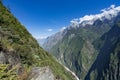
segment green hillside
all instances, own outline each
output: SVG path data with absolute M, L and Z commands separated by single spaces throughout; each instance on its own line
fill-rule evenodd
M 40 67 L 49 66 L 52 70 L 54 74 L 56 79 L 69 80 L 75 80 L 73 76 L 68 72 L 66 71 L 62 65 L 61 65 L 49 54 L 40 47 L 39 46 L 37 42 L 25 28 L 11 13 L 7 8 L 3 6 L 2 2 L 0 0 L 0 50 L 1 56 L 0 54 L 0 59 L 3 59 L 1 60 L 0 61 L 0 80 L 18 80 L 18 77 L 21 80 L 26 80 L 28 76 L 28 74 L 32 67 Z
M 105 41 L 104 40 L 99 39 L 104 35 L 107 34 L 108 31 L 114 29 L 113 27 L 117 24 L 120 19 L 120 15 L 118 12 L 117 16 L 114 17 L 110 20 L 106 19 L 106 18 L 102 20 L 99 19 L 97 20 L 91 25 L 88 24 L 83 26 L 82 24 L 78 24 L 80 25 L 78 26 L 71 25 L 63 31 L 55 34 L 50 37 L 47 38 L 43 46 L 44 48 L 45 49 L 54 56 L 63 64 L 65 65 L 71 70 L 76 73 L 76 74 L 79 78 L 84 80 L 84 79 L 88 73 L 90 77 L 90 71 L 91 67 L 94 67 L 94 64 L 100 53 L 101 57 L 99 58 L 99 62 L 97 62 L 96 67 L 97 68 L 99 68 L 99 64 L 103 63 L 101 62 L 106 62 L 106 60 L 110 61 L 105 57 L 109 55 L 106 55 L 105 53 L 107 51 L 114 50 L 114 48 L 109 49 L 111 50 L 106 50 L 106 47 L 110 48 L 108 47 L 112 46 L 104 43 L 106 42 L 113 43 L 112 45 L 115 45 L 115 41 L 111 42 L 109 42 L 109 39 L 114 41 L 115 37 L 112 38 L 112 36 L 106 37 L 104 37 Z M 99 80 L 94 78 L 97 77 L 96 70 L 92 72 L 96 73 L 92 75 L 94 75 L 95 77 L 92 78 L 91 80 Z M 102 51 L 103 52 L 105 52 L 102 55 L 101 53 L 101 49 L 102 47 L 104 51 Z M 110 65 L 107 63 L 105 63 L 101 65 Z M 102 71 L 103 67 L 98 71 Z M 114 33 L 111 32 L 111 36 L 113 34 L 114 36 Z M 115 36 L 118 37 L 120 36 L 116 34 Z M 102 74 L 103 72 L 102 73 L 98 73 L 98 74 Z M 99 75 L 100 77 L 102 76 L 100 75 Z M 87 80 L 89 78 L 85 79 Z M 104 45 L 105 47 L 102 46 Z M 112 51 L 111 53 L 113 53 Z M 116 30 L 117 32 L 117 29 Z
M 66 32 L 66 33 L 61 40 L 58 41 L 55 45 L 51 47 L 52 44 L 54 44 L 54 40 L 53 43 L 51 40 L 50 43 L 48 38 L 48 43 L 45 43 L 44 45 L 46 50 L 47 50 L 46 48 L 50 46 L 51 48 L 47 51 L 49 52 L 53 55 L 61 62 L 68 67 L 73 71 L 76 73 L 79 78 L 83 79 L 92 65 L 94 61 L 95 60 L 98 53 L 93 44 L 93 42 L 103 35 L 106 32 L 110 29 L 110 25 L 112 25 L 108 23 L 108 24 L 103 23 L 99 24 L 95 23 L 98 25 L 96 25 L 85 27 L 73 28 L 65 30 Z M 55 37 L 55 41 L 57 38 L 58 37 Z
M 120 21 L 116 21 L 118 22 L 114 22 L 116 23 L 111 30 L 102 36 L 99 40 L 95 42 L 96 47 L 99 49 L 99 53 L 94 63 L 90 69 L 85 79 L 86 80 L 120 80 L 120 74 L 119 70 L 120 66 Z M 100 46 L 97 45 L 100 44 Z

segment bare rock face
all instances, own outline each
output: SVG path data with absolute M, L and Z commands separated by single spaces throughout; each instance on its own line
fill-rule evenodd
M 18 64 L 19 62 L 20 64 L 20 58 L 16 53 L 15 51 L 10 51 L 2 50 L 4 51 L 0 51 L 0 63 L 3 64 L 7 64 L 5 63 L 12 65 L 13 66 Z
M 0 52 L 0 63 L 2 64 L 6 63 L 6 61 L 4 53 L 1 51 Z
M 0 40 L 0 63 L 2 63 L 2 64 L 6 62 L 4 52 L 3 54 L 3 50 L 2 45 Z
M 55 80 L 55 78 L 53 74 L 51 69 L 49 68 L 51 67 L 36 67 L 32 68 L 32 69 L 29 75 L 29 80 Z

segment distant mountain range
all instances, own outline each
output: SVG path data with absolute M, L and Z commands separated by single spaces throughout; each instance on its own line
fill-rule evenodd
M 37 40 L 41 47 L 42 46 L 43 46 L 44 43 L 47 38 L 38 38 Z
M 102 10 L 102 13 L 94 15 L 89 15 L 82 17 L 84 18 L 77 19 L 73 19 L 71 22 L 70 26 L 63 30 L 51 36 L 46 39 L 43 45 L 43 48 L 56 57 L 56 59 L 71 70 L 76 73 L 79 78 L 83 80 L 83 79 L 88 80 L 119 80 L 120 78 L 120 74 L 119 70 L 120 66 L 119 65 L 120 61 L 119 50 L 120 47 L 119 46 L 120 40 L 119 42 L 120 28 L 120 7 L 116 7 L 113 5 L 110 6 L 112 7 Z

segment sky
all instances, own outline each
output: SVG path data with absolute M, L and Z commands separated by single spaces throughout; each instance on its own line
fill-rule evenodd
M 49 36 L 61 30 L 61 29 L 70 25 L 70 21 L 75 18 L 79 18 L 84 16 L 85 15 L 96 14 L 100 13 L 101 10 L 108 7 L 113 4 L 117 6 L 120 6 L 120 0 L 3 0 L 4 5 L 9 8 L 13 15 L 21 22 L 34 37 L 38 39 L 39 38 L 44 38 Z

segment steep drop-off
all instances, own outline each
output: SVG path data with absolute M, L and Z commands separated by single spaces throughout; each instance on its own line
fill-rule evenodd
M 34 74 L 32 78 L 34 78 L 34 80 L 38 80 L 41 76 L 42 80 L 62 80 L 75 80 L 75 79 L 63 66 L 53 59 L 54 58 L 40 47 L 39 46 L 37 42 L 25 28 L 11 13 L 7 8 L 3 6 L 2 2 L 0 0 L 0 80 L 27 80 L 28 78 L 31 79 L 31 76 L 33 72 Z M 44 78 L 48 75 L 50 76 L 48 77 Z M 37 71 L 42 71 L 41 73 Z M 42 73 L 43 72 L 46 72 L 44 73 L 42 75 Z M 51 75 L 51 76 L 49 75 L 50 73 Z M 40 76 L 37 76 L 38 75 Z
M 103 35 L 100 39 L 95 42 L 96 47 L 99 51 L 99 53 L 94 63 L 90 69 L 85 79 L 86 80 L 120 80 L 120 20 L 116 22 L 114 23 L 116 23 L 112 28 L 110 31 Z
M 43 48 L 47 50 L 50 53 L 56 57 L 61 63 L 65 65 L 71 70 L 77 74 L 77 75 L 80 79 L 84 79 L 87 74 L 89 71 L 92 65 L 96 59 L 99 53 L 99 49 L 97 47 L 103 44 L 100 40 L 100 43 L 98 44 L 97 42 L 101 36 L 102 36 L 112 28 L 117 23 L 115 22 L 120 20 L 120 11 L 119 9 L 120 7 L 116 7 L 118 8 L 114 8 L 116 12 L 117 14 L 114 16 L 109 12 L 114 11 L 113 9 L 112 9 L 105 14 L 104 13 L 98 14 L 99 16 L 101 15 L 103 16 L 99 19 L 93 18 L 93 20 L 87 21 L 88 20 L 81 22 L 83 23 L 76 22 L 71 25 L 64 30 L 57 33 L 47 38 L 44 44 L 43 43 Z M 106 18 L 106 14 L 107 15 L 112 17 L 110 19 Z M 91 22 L 94 24 L 89 24 Z M 117 9 L 119 10 L 116 10 Z

